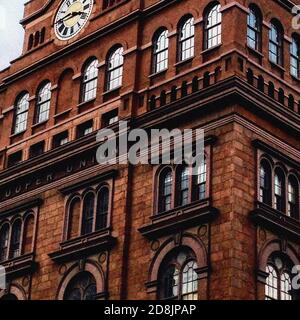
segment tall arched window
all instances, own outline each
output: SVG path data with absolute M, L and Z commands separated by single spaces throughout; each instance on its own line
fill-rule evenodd
M 292 38 L 292 42 L 290 46 L 290 50 L 291 60 L 290 64 L 291 66 L 291 73 L 294 77 L 299 78 L 300 78 L 300 38 L 298 35 L 296 38 L 295 34 Z
M 196 272 L 197 268 L 197 264 L 195 260 L 194 254 L 189 249 L 185 248 L 177 252 L 172 252 L 167 256 L 165 260 L 162 264 L 160 268 L 159 275 L 159 291 L 160 299 L 183 300 L 198 300 L 198 276 Z
M 123 47 L 118 47 L 115 49 L 109 54 L 107 64 L 107 90 L 109 91 L 117 88 L 121 86 L 122 85 L 123 69 L 124 58 L 123 55 L 124 50 Z
M 169 167 L 162 172 L 160 176 L 159 191 L 159 202 L 158 204 L 159 212 L 164 212 L 170 210 L 172 207 L 172 184 L 173 180 L 172 175 L 172 171 Z
M 247 43 L 249 47 L 258 51 L 262 50 L 261 49 L 261 16 L 258 10 L 255 6 L 253 6 L 253 5 L 249 7 L 249 12 L 247 20 Z
M 11 258 L 15 258 L 19 256 L 20 256 L 21 252 L 20 241 L 21 243 L 21 233 L 22 223 L 20 219 L 16 220 L 18 221 L 15 221 L 12 227 L 12 230 L 10 244 L 10 248 L 9 257 Z
M 81 201 L 79 197 L 78 196 L 74 198 L 73 198 L 69 206 L 69 212 L 68 227 L 68 231 L 67 238 L 70 239 L 77 237 L 79 235 L 80 217 Z
M 179 28 L 179 61 L 183 61 L 188 59 L 194 56 L 194 35 L 195 31 L 194 24 L 194 19 L 193 17 L 189 17 L 182 22 Z
M 269 205 L 271 205 L 271 175 L 271 167 L 267 160 L 262 160 L 260 166 L 259 176 L 260 180 L 260 194 L 259 192 L 260 201 Z
M 14 132 L 16 134 L 26 130 L 27 126 L 28 113 L 29 107 L 29 93 L 25 93 L 21 96 L 20 96 L 16 103 L 15 111 L 15 115 Z
M 8 251 L 9 232 L 9 227 L 8 223 L 7 223 L 3 225 L 0 230 L 0 262 L 5 260 L 7 259 Z
M 88 234 L 93 232 L 94 216 L 94 204 L 95 198 L 93 193 L 89 192 L 84 198 L 83 203 L 82 223 L 82 230 L 81 234 L 84 235 Z
M 99 191 L 98 195 L 97 204 L 96 223 L 96 230 L 99 230 L 104 229 L 107 227 L 107 223 L 109 206 L 109 189 L 106 187 L 102 187 Z
M 36 118 L 35 123 L 40 123 L 49 119 L 49 115 L 51 100 L 51 84 L 50 82 L 46 82 L 39 90 L 37 96 L 37 103 Z
M 168 51 L 169 43 L 168 34 L 168 30 L 164 29 L 157 33 L 153 41 L 153 71 L 155 73 L 165 70 L 168 68 Z
M 269 33 L 269 57 L 270 61 L 276 64 L 281 65 L 282 65 L 283 61 L 283 34 L 282 29 L 276 21 L 272 21 Z
M 93 275 L 88 272 L 81 272 L 71 280 L 71 281 L 67 287 L 64 297 L 64 300 L 95 300 L 96 298 L 97 290 L 96 285 L 96 281 Z
M 266 280 L 265 293 L 266 300 L 292 300 L 292 294 L 291 289 L 292 291 L 291 280 L 291 265 L 288 259 L 283 258 L 275 254 L 270 257 L 266 269 L 268 276 Z
M 96 96 L 97 91 L 98 75 L 98 61 L 96 58 L 92 60 L 85 66 L 83 73 L 82 86 L 82 92 L 81 101 L 84 102 L 94 99 Z
M 298 181 L 294 176 L 290 176 L 288 180 L 288 213 L 287 211 L 288 216 L 292 217 L 296 219 L 299 219 L 299 186 Z
M 206 199 L 206 187 L 207 173 L 207 169 L 206 158 L 204 158 L 204 162 L 201 162 L 197 169 L 197 174 L 193 176 L 193 199 L 194 201 Z
M 221 4 L 216 3 L 207 13 L 205 16 L 205 49 L 208 49 L 218 45 L 221 44 L 222 24 Z
M 274 181 L 274 205 L 276 210 L 283 212 L 285 212 L 285 177 L 283 172 L 280 168 L 276 168 L 275 172 Z
M 178 206 L 182 206 L 188 204 L 189 200 L 189 167 L 186 166 L 180 167 L 177 172 L 177 185 L 176 189 L 177 193 L 177 198 L 176 202 Z

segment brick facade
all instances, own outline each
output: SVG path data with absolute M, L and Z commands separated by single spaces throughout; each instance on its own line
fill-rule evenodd
M 295 31 L 291 26 L 293 2 L 286 0 L 250 1 L 246 0 L 220 0 L 222 19 L 222 42 L 211 49 L 205 49 L 204 29 L 207 9 L 213 2 L 195 0 L 177 1 L 137 0 L 109 1 L 95 0 L 92 14 L 85 28 L 73 38 L 67 41 L 57 40 L 52 26 L 61 0 L 31 0 L 25 4 L 24 18 L 21 22 L 25 29 L 23 53 L 0 73 L 0 227 L 11 220 L 10 229 L 21 213 L 33 210 L 36 216 L 32 233 L 32 249 L 29 255 L 23 251 L 24 239 L 20 243 L 21 253 L 15 257 L 8 255 L 1 263 L 8 269 L 8 289 L 0 291 L 0 297 L 37 300 L 44 299 L 64 299 L 70 284 L 80 273 L 90 273 L 95 281 L 96 299 L 157 299 L 161 296 L 162 284 L 160 280 L 163 265 L 172 252 L 189 249 L 197 263 L 197 299 L 265 299 L 266 267 L 273 253 L 298 265 L 300 260 L 300 220 L 287 216 L 272 206 L 260 202 L 259 193 L 261 156 L 271 157 L 273 162 L 289 168 L 300 179 L 300 101 L 299 80 L 290 74 L 290 45 Z M 158 178 L 161 167 L 152 165 L 99 165 L 95 160 L 96 146 L 96 132 L 107 125 L 114 130 L 118 129 L 117 123 L 106 124 L 107 116 L 117 110 L 119 120 L 129 120 L 130 128 L 203 128 L 205 132 L 205 149 L 207 153 L 207 165 L 206 198 L 171 210 L 165 215 L 157 214 Z M 108 226 L 102 230 L 67 238 L 71 223 L 80 225 L 80 213 L 76 220 L 69 214 L 72 197 L 98 191 L 106 182 L 109 187 Z M 193 16 L 195 29 L 194 56 L 188 60 L 178 62 L 178 23 L 188 14 Z M 110 91 L 106 87 L 109 52 L 117 45 L 123 46 L 124 58 L 122 86 Z M 160 26 L 168 29 L 168 70 L 153 74 L 153 37 Z M 255 3 L 260 10 L 262 18 L 262 50 L 254 50 L 247 46 L 247 19 L 249 5 Z M 92 56 L 98 59 L 97 93 L 94 99 L 84 102 L 80 99 L 85 64 Z M 283 62 L 280 66 L 269 61 L 269 30 L 272 18 L 277 18 L 283 26 Z M 48 120 L 35 124 L 39 86 L 46 80 L 51 82 L 51 99 Z M 30 96 L 26 131 L 14 133 L 17 98 L 26 91 Z M 78 126 L 93 119 L 92 132 L 78 139 Z M 30 147 L 44 140 L 43 154 L 30 158 Z M 56 136 L 67 131 L 68 144 L 54 148 Z M 10 159 L 21 151 L 21 159 L 11 165 Z M 274 98 L 270 94 L 271 88 L 274 84 Z M 283 90 L 284 97 L 282 102 L 279 89 Z M 28 234 L 25 227 L 20 237 Z M 300 200 L 298 187 L 297 208 Z

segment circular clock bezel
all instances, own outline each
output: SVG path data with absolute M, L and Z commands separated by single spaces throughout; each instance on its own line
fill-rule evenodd
M 62 8 L 64 5 L 68 0 L 63 0 L 59 6 L 59 7 L 55 15 L 54 22 L 54 31 L 56 38 L 62 41 L 67 41 L 73 38 L 77 35 L 84 29 L 86 25 L 89 20 L 93 10 L 94 4 L 94 0 L 88 0 L 90 4 L 90 8 L 88 12 L 87 16 L 84 21 L 81 25 L 78 30 L 75 31 L 75 32 L 68 36 L 63 36 L 59 33 L 58 29 L 58 25 L 57 22 L 60 18 L 59 17 L 59 13 Z

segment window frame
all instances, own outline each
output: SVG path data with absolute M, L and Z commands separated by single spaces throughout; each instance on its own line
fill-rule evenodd
M 221 4 L 218 2 L 214 2 L 207 7 L 205 11 L 204 17 L 204 50 L 207 50 L 212 49 L 222 44 L 222 20 Z M 210 25 L 210 23 L 212 19 L 214 10 L 215 11 L 217 11 L 218 18 L 215 24 Z M 209 35 L 211 31 L 216 30 L 217 30 L 217 32 L 215 36 L 210 37 Z M 216 37 L 217 39 L 217 43 L 215 44 L 211 44 L 210 46 L 209 42 Z
M 30 100 L 29 102 L 30 97 L 28 92 L 24 92 L 20 94 L 16 100 L 14 110 L 14 117 L 13 130 L 13 134 L 18 134 L 26 131 L 27 130 L 28 122 L 29 109 L 30 105 Z M 20 125 L 23 124 L 22 126 Z
M 52 93 L 51 88 L 52 88 L 51 83 L 50 81 L 45 81 L 39 88 L 37 92 L 36 109 L 35 120 L 35 124 L 37 124 L 45 122 L 49 120 L 51 104 Z M 44 117 L 46 118 L 41 117 L 42 114 L 46 114 L 48 115 Z M 43 97 L 46 96 L 45 100 L 42 100 L 42 96 Z M 42 110 L 45 106 L 45 110 L 41 111 Z
M 63 237 L 62 242 L 73 240 L 82 237 L 88 237 L 92 234 L 97 232 L 101 232 L 110 228 L 111 226 L 111 222 L 113 203 L 113 194 L 114 182 L 113 178 L 108 180 L 105 180 L 99 184 L 93 185 L 88 188 L 84 188 L 71 193 L 66 199 L 65 214 L 65 219 Z M 90 192 L 94 195 L 93 218 L 92 216 L 93 223 L 92 232 L 85 234 L 83 232 L 83 220 L 84 216 L 83 213 L 84 199 Z M 100 193 L 103 188 L 108 188 L 108 209 L 106 217 L 106 227 L 99 229 L 97 227 L 97 218 L 98 202 L 98 198 Z M 79 199 L 80 203 L 80 209 L 79 218 L 78 229 L 76 233 L 73 237 L 69 236 L 73 233 L 71 227 L 72 227 L 71 220 L 72 222 L 71 214 L 71 210 L 72 204 L 75 199 Z
M 270 24 L 269 37 L 269 61 L 274 64 L 281 66 L 283 66 L 284 56 L 283 58 L 284 46 L 284 38 L 283 40 L 284 34 L 283 29 L 279 22 L 272 20 Z M 278 38 L 277 40 L 273 39 L 273 32 L 276 32 L 276 37 Z M 277 52 L 273 52 L 271 48 L 273 45 Z M 273 60 L 272 56 L 276 56 L 276 61 Z
M 122 45 L 117 45 L 112 48 L 109 52 L 107 56 L 106 63 L 106 82 L 105 86 L 107 92 L 111 91 L 116 90 L 121 87 L 123 83 L 124 65 L 124 49 Z M 121 63 L 115 65 L 111 62 L 113 61 L 117 61 L 118 60 L 113 60 L 114 57 L 118 57 L 116 56 L 121 57 L 120 59 Z M 115 72 L 120 71 L 116 77 L 112 77 L 112 76 Z M 114 85 L 114 81 L 117 79 L 117 85 Z
M 157 31 L 156 31 L 153 37 L 152 44 L 152 72 L 153 74 L 157 74 L 165 71 L 168 70 L 169 64 L 169 32 L 167 28 L 161 28 Z M 160 50 L 159 45 L 159 43 L 160 39 L 164 36 L 165 41 L 166 45 L 162 48 Z M 160 60 L 157 58 L 160 56 L 164 56 L 164 59 Z M 157 67 L 161 64 L 165 66 L 163 68 Z
M 255 5 L 251 4 L 249 7 L 249 12 L 247 18 L 247 46 L 256 51 L 261 52 L 262 48 L 262 15 L 260 11 Z M 251 25 L 250 21 L 251 13 L 255 18 L 255 22 L 256 26 Z M 255 36 L 255 40 L 252 39 L 249 34 L 249 31 L 254 32 Z M 250 39 L 255 42 L 255 47 L 253 48 L 249 42 L 249 38 Z
M 184 17 L 179 24 L 178 31 L 178 62 L 183 62 L 187 60 L 192 59 L 195 55 L 195 32 L 194 17 L 191 15 L 187 15 L 189 16 Z M 184 31 L 189 25 L 190 27 L 190 35 L 184 37 Z M 191 53 L 191 54 L 184 57 L 184 52 L 188 51 L 192 52 Z M 183 50 L 185 43 L 189 43 L 191 44 L 188 48 L 188 46 L 184 49 Z
M 165 300 L 176 300 L 181 301 L 189 299 L 182 299 L 187 295 L 196 295 L 196 299 L 189 300 L 198 300 L 199 294 L 199 277 L 197 273 L 198 266 L 195 254 L 190 249 L 183 247 L 184 248 L 174 250 L 167 255 L 159 268 L 158 284 L 158 299 Z M 193 279 L 192 283 L 196 283 L 198 289 L 187 293 L 183 293 L 183 289 L 185 284 L 190 282 L 184 282 L 184 272 L 187 266 L 191 261 L 196 267 L 192 269 L 196 275 L 196 279 Z M 166 275 L 171 268 L 174 268 L 176 272 L 172 276 L 171 282 L 176 275 L 178 281 L 176 285 L 177 289 L 177 294 L 170 296 L 166 296 L 166 289 L 164 285 L 167 278 Z M 185 260 L 182 263 L 178 262 L 178 258 L 181 253 L 186 256 Z
M 99 71 L 98 67 L 99 63 L 98 58 L 94 57 L 88 60 L 84 65 L 83 71 L 82 71 L 81 92 L 80 102 L 83 103 L 88 102 L 93 100 L 97 97 L 98 79 L 99 75 Z M 89 85 L 93 86 L 91 87 L 93 88 L 89 88 Z M 88 94 L 92 92 L 91 96 Z
M 298 79 L 300 79 L 300 36 L 294 34 L 292 37 L 292 42 L 290 45 L 290 72 L 292 76 Z M 295 45 L 297 53 L 295 54 L 293 50 L 294 49 L 294 45 Z M 295 75 L 293 71 L 295 68 L 297 75 Z M 293 62 L 294 60 L 296 63 L 296 67 Z
M 205 145 L 205 161 L 206 165 L 205 182 L 205 195 L 202 199 L 195 197 L 195 188 L 198 188 L 195 184 L 195 179 L 196 175 L 192 175 L 190 171 L 188 186 L 189 186 L 188 195 L 188 203 L 182 206 L 178 205 L 178 181 L 179 183 L 178 174 L 179 170 L 184 166 L 184 164 L 178 165 L 159 165 L 155 167 L 153 178 L 153 182 L 154 190 L 153 188 L 154 197 L 155 201 L 153 207 L 154 216 L 161 215 L 178 208 L 187 206 L 192 204 L 198 201 L 205 201 L 209 199 L 210 193 L 210 169 L 211 149 L 212 145 Z M 172 184 L 171 188 L 172 192 L 171 199 L 171 208 L 166 211 L 162 211 L 160 206 L 161 192 L 161 174 L 167 169 L 172 172 Z M 189 171 L 193 169 L 188 165 Z

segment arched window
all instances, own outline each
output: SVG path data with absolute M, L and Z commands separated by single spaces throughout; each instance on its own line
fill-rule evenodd
M 287 211 L 288 216 L 292 217 L 296 219 L 299 219 L 299 185 L 297 180 L 294 176 L 290 176 L 288 180 L 288 213 Z
M 278 24 L 278 23 L 274 21 L 270 23 L 272 24 L 271 25 L 269 33 L 269 57 L 270 61 L 276 64 L 281 65 L 282 65 L 283 61 L 283 33 L 281 28 Z
M 198 300 L 198 276 L 196 272 L 197 268 L 197 264 L 195 260 L 194 254 L 189 249 L 185 248 L 179 251 L 170 253 L 162 264 L 160 268 L 159 275 L 159 291 L 160 299 L 183 300 Z
M 16 220 L 18 221 L 15 221 L 12 227 L 12 230 L 10 244 L 10 250 L 9 257 L 11 258 L 15 258 L 19 256 L 20 256 L 21 252 L 20 241 L 21 243 L 21 233 L 22 223 L 20 219 Z
M 159 202 L 158 204 L 159 212 L 164 212 L 170 210 L 172 207 L 172 181 L 173 183 L 172 171 L 169 167 L 162 172 L 160 176 L 159 189 Z
M 182 206 L 188 204 L 189 200 L 189 167 L 185 166 L 178 168 L 177 175 L 177 183 L 176 187 L 177 201 L 176 200 L 177 206 Z
M 156 34 L 154 38 L 153 45 L 154 46 L 153 53 L 153 68 L 154 68 L 153 72 L 156 73 L 167 69 L 168 67 L 168 49 L 169 43 L 168 34 L 168 30 L 165 29 Z
M 88 272 L 81 272 L 71 280 L 70 284 L 68 285 L 64 296 L 64 300 L 95 300 L 96 298 L 97 291 L 95 277 L 94 279 L 93 275 Z
M 25 93 L 17 100 L 15 110 L 15 116 L 14 133 L 19 133 L 26 130 L 27 126 L 28 113 L 29 105 L 29 93 Z
M 205 16 L 205 49 L 208 49 L 218 45 L 221 44 L 222 22 L 221 5 L 217 3 L 209 10 Z
M 275 88 L 273 82 L 270 81 L 268 85 L 268 95 L 272 98 L 274 98 L 275 94 Z
M 265 293 L 266 300 L 292 300 L 291 271 L 291 264 L 288 259 L 286 259 L 277 254 L 273 254 L 268 261 L 266 269 L 268 276 L 266 280 Z
M 254 5 L 250 6 L 249 11 L 247 22 L 247 43 L 249 47 L 255 50 L 260 51 L 261 49 L 261 16 L 258 10 Z
M 7 259 L 8 251 L 9 232 L 9 226 L 7 223 L 3 225 L 0 230 L 0 262 L 5 260 Z
M 297 77 L 295 78 L 300 78 L 300 37 L 296 37 L 295 34 L 292 39 L 292 43 L 291 43 L 290 47 L 291 63 L 290 61 L 291 68 L 291 72 L 292 76 Z
M 82 92 L 81 101 L 84 102 L 94 99 L 96 96 L 97 91 L 98 75 L 98 59 L 94 59 L 91 61 L 85 66 L 83 74 L 82 85 Z
M 76 198 L 73 198 L 69 206 L 69 212 L 68 231 L 67 238 L 69 239 L 76 238 L 79 234 L 80 217 L 81 201 L 79 197 L 74 197 Z
M 93 193 L 89 192 L 84 198 L 83 204 L 82 225 L 82 230 L 81 234 L 84 235 L 88 234 L 93 232 L 94 216 L 94 204 L 95 198 Z
M 204 162 L 201 162 L 197 169 L 197 174 L 193 176 L 193 199 L 194 201 L 206 199 L 206 189 L 207 171 L 207 167 L 206 158 L 204 158 Z
M 37 103 L 36 118 L 35 123 L 40 123 L 49 119 L 49 115 L 51 100 L 51 83 L 47 81 L 39 90 L 37 96 Z
M 276 210 L 283 212 L 285 212 L 285 177 L 283 172 L 280 168 L 276 168 L 275 172 L 274 181 L 274 205 Z
M 194 30 L 195 32 L 194 23 L 194 19 L 193 17 L 189 17 L 182 22 L 179 29 L 179 61 L 183 61 L 188 59 L 194 56 Z
M 107 66 L 107 90 L 109 91 L 117 88 L 121 86 L 122 85 L 123 69 L 124 58 L 123 55 L 124 50 L 123 47 L 118 47 L 111 52 L 108 57 Z
M 262 160 L 260 166 L 259 176 L 260 180 L 260 190 L 259 197 L 260 201 L 266 204 L 271 205 L 271 167 L 267 160 Z
M 109 189 L 106 187 L 102 187 L 99 191 L 98 195 L 97 204 L 96 223 L 96 230 L 99 230 L 104 229 L 107 227 L 107 223 L 109 206 Z

